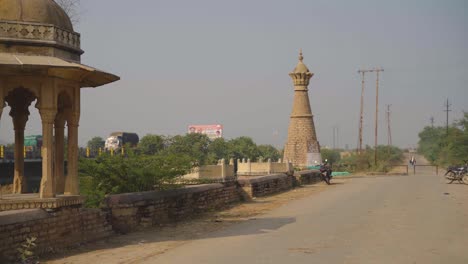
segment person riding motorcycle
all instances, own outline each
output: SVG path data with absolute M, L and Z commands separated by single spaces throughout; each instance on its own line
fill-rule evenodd
M 322 175 L 324 179 L 327 184 L 330 184 L 330 181 L 332 177 L 332 171 L 331 167 L 328 163 L 328 161 L 326 158 L 325 161 L 320 167 L 320 172 Z

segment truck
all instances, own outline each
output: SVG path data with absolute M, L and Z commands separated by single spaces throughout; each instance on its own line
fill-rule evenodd
M 128 145 L 131 147 L 136 147 L 139 142 L 139 137 L 136 133 L 126 132 L 114 132 L 110 134 L 110 135 L 105 141 L 105 150 L 108 151 L 112 150 L 114 151 L 118 151 L 124 146 Z
M 42 135 L 33 135 L 29 136 L 25 136 L 24 138 L 24 142 L 25 154 L 26 154 L 25 158 L 30 159 L 40 159 L 41 157 L 41 149 L 43 141 L 43 139 Z

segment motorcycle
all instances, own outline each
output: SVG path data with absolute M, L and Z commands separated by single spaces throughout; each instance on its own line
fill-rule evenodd
M 468 161 L 466 160 L 464 160 L 465 164 L 464 166 L 452 166 L 447 169 L 447 171 L 444 176 L 445 176 L 446 179 L 450 180 L 449 184 L 453 183 L 454 181 L 458 181 L 458 182 L 463 184 L 465 176 L 467 176 L 468 172 Z
M 324 181 L 329 185 L 331 184 L 332 172 L 331 168 L 330 167 L 327 163 L 327 161 L 325 161 L 325 163 L 320 165 L 320 174 L 323 181 Z

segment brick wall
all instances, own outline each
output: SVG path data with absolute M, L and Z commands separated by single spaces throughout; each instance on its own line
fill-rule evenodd
M 115 231 L 124 233 L 144 227 L 179 221 L 192 215 L 202 213 L 208 210 L 213 210 L 222 208 L 231 203 L 240 201 L 240 197 L 235 185 L 229 186 L 225 186 L 221 184 L 207 184 L 205 185 L 190 186 L 185 188 L 167 191 L 160 191 L 136 193 L 112 195 L 107 198 L 106 202 L 111 214 L 111 222 Z
M 18 253 L 17 249 L 25 242 L 27 238 L 37 237 L 35 254 L 42 255 L 62 249 L 76 246 L 82 243 L 98 240 L 111 236 L 113 232 L 104 212 L 98 209 L 86 209 L 70 207 L 66 207 L 55 210 L 31 209 L 0 212 L 0 263 L 10 263 L 18 258 Z

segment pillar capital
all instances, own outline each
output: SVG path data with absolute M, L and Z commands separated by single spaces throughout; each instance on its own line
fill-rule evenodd
M 80 113 L 78 112 L 73 112 L 75 111 L 67 113 L 67 124 L 70 128 L 70 126 L 76 126 L 76 128 L 79 124 L 80 117 Z
M 40 108 L 39 110 L 42 122 L 43 123 L 49 124 L 53 124 L 55 121 L 57 113 L 57 110 L 52 108 Z
M 26 124 L 28 120 L 29 115 L 29 111 L 15 111 L 14 113 L 10 112 L 10 116 L 12 116 L 14 128 L 15 131 L 24 131 L 25 129 Z

